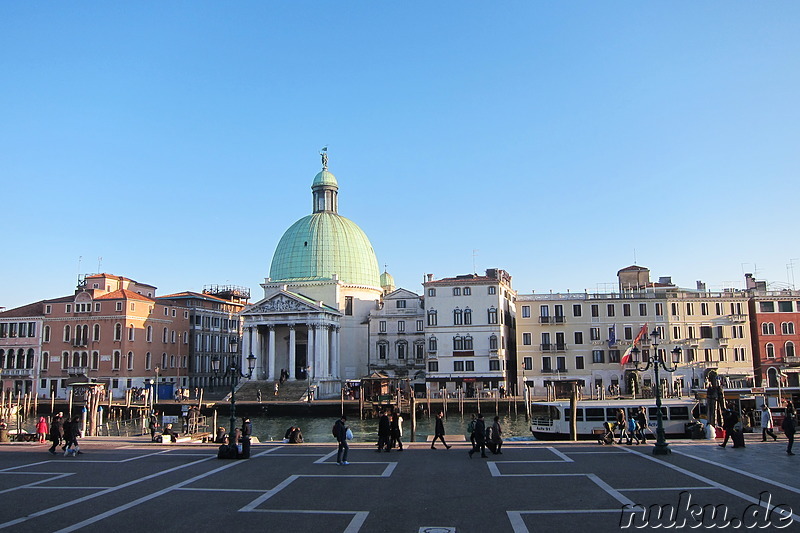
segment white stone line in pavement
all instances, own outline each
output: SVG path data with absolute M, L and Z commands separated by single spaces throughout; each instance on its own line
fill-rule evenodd
M 177 489 L 210 476 L 239 464 L 244 464 L 244 462 L 234 461 L 202 474 L 198 475 L 169 487 L 155 492 L 122 505 L 57 531 L 57 533 L 68 533 L 95 523 L 126 510 L 132 508 Z M 207 459 L 203 459 L 189 464 L 196 464 Z
M 282 490 L 301 476 L 298 475 L 291 475 L 273 488 L 267 491 L 240 509 L 239 512 L 253 512 L 261 504 Z
M 607 483 L 601 479 L 595 473 L 591 473 L 586 476 L 594 482 L 609 495 L 624 505 L 633 505 L 634 502 L 628 498 L 612 487 Z
M 584 514 L 607 513 L 621 513 L 621 509 L 578 509 L 574 510 L 537 510 L 515 511 L 506 511 L 514 533 L 530 533 L 522 517 L 523 514 Z
M 14 470 L 45 464 L 52 462 L 52 460 L 46 460 L 40 461 L 33 463 L 29 463 L 8 468 L 0 470 L 0 473 L 12 472 Z
M 37 490 L 95 490 L 105 490 L 111 488 L 107 486 L 36 486 L 32 487 L 28 487 L 26 488 Z
M 618 454 L 623 454 L 628 453 L 623 450 L 618 451 L 613 451 L 602 452 L 598 451 L 571 451 L 565 452 L 569 455 L 595 455 Z
M 573 460 L 566 455 L 560 451 L 553 447 L 549 447 L 545 448 L 547 449 L 553 453 L 560 458 L 563 462 L 567 462 L 571 463 L 574 462 Z
M 0 524 L 0 529 L 10 527 L 44 515 L 64 509 L 84 502 L 128 487 L 178 470 L 196 465 L 210 459 L 200 459 L 200 460 L 170 468 L 135 480 L 130 481 L 114 487 L 67 502 L 39 511 L 30 514 L 26 516 L 5 522 Z
M 354 516 L 343 533 L 357 533 L 370 513 L 366 511 L 346 511 L 324 510 L 267 510 L 257 509 L 253 512 L 276 513 L 286 513 L 309 514 L 333 514 L 340 515 L 353 514 Z
M 53 475 L 51 477 L 32 482 L 27 484 L 9 488 L 4 490 L 0 490 L 0 494 L 4 494 L 18 490 L 31 488 L 43 483 L 60 479 L 73 475 L 73 473 L 60 473 Z
M 275 447 L 269 448 L 255 455 L 252 455 L 252 458 L 256 458 L 266 456 L 264 455 L 270 454 L 283 448 L 282 446 L 277 446 Z
M 258 493 L 262 493 L 264 489 L 252 489 L 230 488 L 210 488 L 188 487 L 181 487 L 174 490 L 179 491 L 188 491 L 211 492 L 237 492 Z
M 754 504 L 762 505 L 765 503 L 760 500 L 733 488 L 703 476 L 691 471 L 666 462 L 638 451 L 627 449 L 625 450 L 636 455 L 683 474 L 689 476 L 698 481 L 704 482 L 737 497 Z M 794 513 L 791 516 L 794 522 L 800 522 L 800 516 Z
M 679 491 L 702 490 L 721 490 L 717 487 L 711 486 L 688 486 L 686 487 L 659 487 L 637 488 L 623 488 L 615 489 L 621 492 L 634 492 L 645 491 L 643 492 L 652 491 L 656 492 L 671 491 Z
M 703 462 L 752 478 L 781 488 L 788 491 L 800 494 L 800 489 L 785 484 L 768 478 L 739 469 L 708 459 L 699 457 L 678 449 L 673 449 L 672 452 L 696 460 Z
M 319 464 L 324 463 L 328 459 L 338 454 L 338 446 L 337 449 L 323 456 L 314 462 L 314 464 Z

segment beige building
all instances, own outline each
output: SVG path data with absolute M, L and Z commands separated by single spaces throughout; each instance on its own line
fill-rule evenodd
M 547 383 L 564 379 L 576 379 L 584 381 L 583 394 L 594 396 L 618 389 L 624 394 L 630 394 L 636 386 L 642 391 L 653 386 L 653 367 L 642 373 L 631 364 L 621 365 L 626 350 L 632 348 L 639 333 L 643 333 L 637 346 L 645 357 L 649 356 L 651 348 L 650 332 L 659 331 L 659 353 L 669 361 L 673 348 L 681 348 L 681 364 L 675 373 L 661 372 L 662 385 L 674 394 L 685 394 L 693 387 L 702 387 L 710 371 L 718 373 L 727 387 L 749 386 L 752 382 L 753 366 L 747 312 L 747 297 L 743 291 L 712 292 L 682 289 L 672 284 L 668 277 L 651 283 L 648 269 L 632 266 L 618 272 L 620 291 L 608 293 L 519 294 L 516 301 L 518 358 L 520 362 L 520 381 L 532 386 L 534 395 L 545 395 Z

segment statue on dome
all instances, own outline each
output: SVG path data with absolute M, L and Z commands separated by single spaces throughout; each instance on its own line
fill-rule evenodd
M 322 162 L 323 170 L 327 170 L 328 160 L 327 150 L 327 146 L 324 146 L 320 152 L 320 154 L 322 158 Z

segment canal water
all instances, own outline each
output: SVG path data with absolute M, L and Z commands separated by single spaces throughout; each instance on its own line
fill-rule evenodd
M 268 416 L 270 417 L 251 417 L 253 433 L 262 442 L 277 440 L 282 440 L 287 429 L 292 426 L 299 426 L 306 442 L 335 442 L 331 429 L 337 417 Z M 504 440 L 534 440 L 524 414 L 499 416 Z M 353 442 L 377 442 L 378 418 L 360 420 L 357 416 L 348 416 L 347 423 L 354 435 Z M 447 417 L 444 421 L 446 435 L 467 435 L 467 426 L 470 420 L 469 413 L 463 418 L 456 412 Z M 417 418 L 415 442 L 425 442 L 428 436 L 434 433 L 435 417 L 422 416 Z M 411 436 L 411 417 L 403 419 L 403 441 L 409 443 Z M 229 427 L 230 422 L 229 418 L 220 416 L 217 421 L 219 426 Z M 485 414 L 487 427 L 492 423 L 493 415 Z

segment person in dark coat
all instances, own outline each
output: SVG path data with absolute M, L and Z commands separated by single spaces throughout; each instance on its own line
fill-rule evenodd
M 252 435 L 252 425 L 251 421 L 248 416 L 243 418 L 241 435 L 243 439 L 248 438 L 249 439 Z
M 495 416 L 493 420 L 493 424 L 491 429 L 492 453 L 495 454 L 502 454 L 501 450 L 503 442 L 501 435 L 502 435 L 502 429 L 499 423 L 499 417 Z
M 734 411 L 730 409 L 726 409 L 723 415 L 723 426 L 722 426 L 725 431 L 725 436 L 722 444 L 718 445 L 721 447 L 725 447 L 734 430 L 734 426 L 739 422 L 739 415 Z
M 403 444 L 401 440 L 402 435 L 401 424 L 401 419 L 398 413 L 393 413 L 390 423 L 390 438 L 389 449 L 396 445 L 399 449 L 399 451 L 403 451 Z
M 444 438 L 445 434 L 445 431 L 443 423 L 443 412 L 439 411 L 436 418 L 435 424 L 435 428 L 434 437 L 431 444 L 431 449 L 435 449 L 435 443 L 438 438 L 446 448 L 450 450 L 451 446 L 447 444 Z
M 47 450 L 54 455 L 56 454 L 55 448 L 61 444 L 63 437 L 63 414 L 60 412 L 53 417 L 50 428 L 49 437 L 52 442 L 52 446 Z
M 347 465 L 351 464 L 347 461 L 349 449 L 347 441 L 347 432 L 348 428 L 346 424 L 347 417 L 343 414 L 334 424 L 334 435 L 338 443 L 337 460 L 337 465 Z
M 787 455 L 795 455 L 792 451 L 797 422 L 796 419 L 796 411 L 791 401 L 787 400 L 786 403 L 786 409 L 784 418 L 781 427 L 788 440 L 787 451 Z
M 296 444 L 303 443 L 304 439 L 301 431 L 299 427 L 294 427 L 288 439 L 288 443 Z
M 75 416 L 64 424 L 65 457 L 70 454 L 74 456 L 78 454 L 84 453 L 80 451 L 77 439 L 80 437 L 80 420 L 78 416 Z
M 482 459 L 488 457 L 485 452 L 485 438 L 486 430 L 484 418 L 482 413 L 478 413 L 473 432 L 475 446 L 468 452 L 470 459 L 476 451 L 480 450 Z
M 385 449 L 386 453 L 390 451 L 389 445 L 390 443 L 390 421 L 387 413 L 385 410 L 379 420 L 378 433 L 377 452 L 381 452 Z
M 148 423 L 148 427 L 150 431 L 151 437 L 151 441 L 155 443 L 155 435 L 156 431 L 159 426 L 158 416 L 158 412 L 154 411 L 149 417 Z

